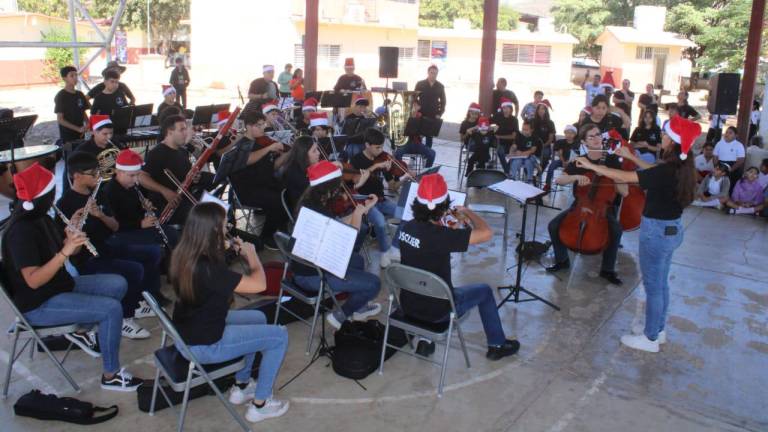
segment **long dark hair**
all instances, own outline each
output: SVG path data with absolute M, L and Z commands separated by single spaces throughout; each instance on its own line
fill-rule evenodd
M 289 169 L 296 169 L 298 166 L 302 173 L 306 173 L 309 163 L 308 153 L 314 143 L 313 138 L 308 136 L 301 136 L 295 140 L 287 158 L 285 165 Z
M 661 159 L 663 163 L 668 164 L 674 168 L 676 181 L 676 199 L 681 208 L 685 208 L 693 202 L 697 183 L 693 151 L 689 150 L 686 160 L 680 159 L 681 149 L 680 145 L 675 143 L 670 150 L 662 150 Z
M 295 218 L 297 217 L 301 207 L 307 207 L 319 211 L 328 211 L 332 210 L 333 200 L 338 197 L 341 191 L 341 179 L 340 177 L 306 189 L 299 199 L 294 211 Z
M 224 230 L 225 210 L 219 205 L 215 203 L 201 203 L 193 207 L 189 214 L 179 242 L 172 254 L 170 262 L 169 273 L 171 283 L 176 294 L 184 303 L 195 303 L 194 286 L 195 273 L 199 260 L 203 257 L 216 264 L 221 264 L 225 263 L 224 247 L 225 235 Z
M 415 198 L 411 206 L 414 219 L 421 222 L 436 222 L 440 220 L 450 208 L 451 204 L 450 197 L 441 203 L 436 205 L 434 209 L 430 210 L 427 205 L 420 202 Z

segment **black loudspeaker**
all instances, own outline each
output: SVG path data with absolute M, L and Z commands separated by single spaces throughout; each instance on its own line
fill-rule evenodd
M 732 115 L 737 113 L 737 108 L 739 97 L 740 79 L 740 75 L 736 73 L 721 73 L 712 76 L 710 79 L 710 90 L 707 104 L 707 108 L 710 113 Z
M 399 52 L 398 47 L 379 47 L 379 78 L 398 78 L 398 64 Z

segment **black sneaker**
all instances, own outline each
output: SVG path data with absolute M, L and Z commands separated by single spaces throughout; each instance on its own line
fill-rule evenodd
M 623 281 L 618 277 L 616 272 L 614 271 L 600 271 L 599 276 L 604 279 L 610 282 L 611 284 L 619 286 L 623 284 Z
M 435 352 L 436 344 L 433 342 L 424 339 L 420 339 L 417 345 L 416 354 L 425 357 L 429 357 Z
M 134 377 L 122 367 L 112 378 L 108 379 L 102 375 L 101 382 L 101 389 L 125 392 L 132 392 L 143 383 L 142 379 Z
M 505 357 L 513 355 L 517 353 L 520 347 L 520 343 L 516 340 L 507 340 L 500 346 L 490 346 L 485 357 L 490 360 L 495 361 Z
M 94 358 L 102 357 L 97 342 L 95 332 L 79 333 L 72 332 L 64 335 L 66 339 L 78 346 L 82 350 Z
M 548 272 L 556 272 L 561 270 L 565 270 L 570 268 L 570 264 L 569 260 L 565 260 L 565 261 L 558 263 L 556 263 L 553 265 L 544 269 Z

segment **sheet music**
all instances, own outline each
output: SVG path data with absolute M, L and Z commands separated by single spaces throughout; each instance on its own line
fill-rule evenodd
M 492 190 L 510 197 L 520 202 L 524 202 L 531 198 L 535 197 L 544 193 L 544 191 L 529 184 L 524 182 L 511 180 L 504 180 L 504 181 L 488 186 L 488 189 Z
M 296 240 L 292 252 L 295 255 L 310 262 L 340 278 L 345 277 L 358 232 L 355 228 L 302 206 L 294 228 L 293 236 Z
M 147 127 L 151 126 L 151 123 L 152 115 L 150 114 L 151 115 L 137 116 L 134 122 L 134 127 Z
M 411 205 L 416 197 L 418 188 L 418 183 L 412 181 L 409 185 L 408 194 L 405 202 L 401 219 L 402 222 L 406 222 L 413 219 L 413 215 Z M 450 190 L 448 191 L 451 201 L 451 208 L 453 209 L 458 205 L 465 206 L 466 198 L 466 193 Z

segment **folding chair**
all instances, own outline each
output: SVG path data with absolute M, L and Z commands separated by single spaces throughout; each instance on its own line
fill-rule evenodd
M 311 321 L 303 318 L 288 308 L 283 306 L 280 300 L 277 301 L 274 324 L 278 323 L 279 316 L 281 309 L 293 316 L 306 325 L 310 327 L 310 332 L 308 338 L 306 352 L 307 356 L 311 352 L 316 326 L 322 315 L 322 303 L 330 298 L 336 307 L 340 308 L 337 298 L 332 292 L 328 284 L 325 276 L 325 272 L 313 264 L 299 258 L 294 255 L 290 252 L 290 236 L 285 233 L 277 231 L 274 235 L 275 242 L 285 261 L 285 265 L 281 282 L 278 299 L 282 299 L 285 293 L 314 308 L 314 312 Z M 295 262 L 313 268 L 317 273 L 320 278 L 320 286 L 317 292 L 313 292 L 305 290 L 298 286 L 294 281 L 287 278 L 287 270 L 291 262 Z M 325 325 L 323 321 L 319 325 Z
M 254 235 L 258 235 L 263 227 L 263 223 L 259 224 L 255 224 L 255 216 L 264 215 L 264 211 L 262 208 L 249 206 L 242 204 L 235 187 L 234 187 L 228 177 L 229 188 L 228 188 L 231 210 L 236 228 L 241 230 L 248 234 Z M 238 211 L 240 215 L 238 217 Z
M 154 359 L 157 370 L 155 377 L 149 415 L 154 415 L 158 389 L 170 407 L 175 410 L 174 405 L 160 384 L 161 374 L 164 383 L 168 384 L 174 392 L 183 392 L 182 406 L 179 416 L 177 431 L 182 432 L 189 400 L 189 393 L 191 388 L 206 384 L 212 389 L 219 400 L 244 431 L 251 431 L 248 424 L 223 395 L 214 380 L 234 373 L 245 367 L 246 363 L 244 357 L 239 357 L 225 362 L 214 364 L 201 364 L 191 352 L 178 333 L 169 317 L 150 293 L 146 291 L 141 293 L 150 307 L 156 314 L 163 328 L 163 333 L 161 341 L 161 348 L 154 352 Z M 169 336 L 174 345 L 165 346 Z
M 473 188 L 481 189 L 496 183 L 506 180 L 507 176 L 502 171 L 496 170 L 477 169 L 472 172 L 467 179 L 466 189 Z M 508 225 L 508 216 L 507 201 L 505 197 L 504 206 L 497 205 L 469 203 L 466 207 L 475 212 L 480 213 L 500 215 L 504 218 L 503 241 L 503 250 L 506 248 L 508 235 L 507 231 Z
M 291 231 L 295 221 L 292 212 L 288 203 L 287 194 L 287 189 L 283 189 L 281 192 L 281 202 L 284 210 L 287 216 L 290 226 Z
M 15 362 L 23 353 L 25 348 L 30 344 L 30 360 L 38 344 L 77 393 L 80 389 L 68 372 L 64 369 L 63 364 L 74 345 L 70 343 L 61 361 L 52 353 L 42 340 L 43 337 L 58 336 L 77 331 L 79 327 L 76 323 L 54 326 L 32 326 L 23 315 L 12 300 L 12 292 L 3 263 L 0 261 L 0 294 L 10 306 L 15 318 L 11 332 L 13 340 L 7 368 L 3 384 L 2 398 L 7 399 L 12 370 Z M 23 338 L 27 341 L 18 349 L 18 341 Z
M 383 270 L 382 280 L 389 290 L 389 299 L 386 324 L 380 362 L 379 375 L 383 374 L 383 368 L 386 349 L 389 347 L 440 366 L 440 378 L 438 386 L 438 397 L 442 397 L 451 338 L 455 327 L 467 367 L 471 367 L 460 323 L 461 317 L 457 314 L 452 292 L 447 283 L 435 274 L 419 269 L 395 263 Z M 438 300 L 447 300 L 450 304 L 450 312 L 448 321 L 440 323 L 425 322 L 406 315 L 399 304 L 399 297 L 402 290 L 429 297 Z M 413 351 L 405 350 L 387 342 L 390 326 L 402 329 L 408 334 L 426 337 L 432 341 L 444 343 L 445 347 L 441 363 L 437 361 L 418 355 Z

